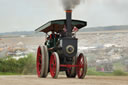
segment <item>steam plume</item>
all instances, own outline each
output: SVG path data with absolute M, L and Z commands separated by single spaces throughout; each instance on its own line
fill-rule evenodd
M 75 8 L 75 7 L 81 3 L 81 1 L 85 1 L 83 0 L 61 0 L 64 8 L 64 10 L 71 10 Z

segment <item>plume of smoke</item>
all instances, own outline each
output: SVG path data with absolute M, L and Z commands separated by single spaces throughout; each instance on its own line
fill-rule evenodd
M 73 9 L 83 1 L 84 3 L 84 0 L 61 0 L 64 8 L 64 10 L 72 10 Z

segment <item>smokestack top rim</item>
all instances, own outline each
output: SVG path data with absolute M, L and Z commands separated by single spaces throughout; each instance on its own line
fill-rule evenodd
M 71 10 L 65 10 L 65 12 L 70 13 L 73 11 Z

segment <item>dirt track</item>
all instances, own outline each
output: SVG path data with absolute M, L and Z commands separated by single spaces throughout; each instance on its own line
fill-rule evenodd
M 59 78 L 57 79 L 52 79 L 49 75 L 48 78 L 37 78 L 37 76 L 33 75 L 35 76 L 26 75 L 28 76 L 0 76 L 0 85 L 128 85 L 128 75 L 127 77 L 121 76 L 122 77 L 114 76 L 108 77 L 104 76 L 106 77 L 100 76 L 86 76 L 86 78 L 84 79 L 77 79 L 79 78 L 71 79 L 67 78 L 64 76 L 59 75 Z

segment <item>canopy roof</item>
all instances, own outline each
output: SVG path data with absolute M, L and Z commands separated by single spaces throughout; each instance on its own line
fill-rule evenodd
M 64 19 L 62 20 L 57 20 L 51 21 L 43 25 L 35 30 L 35 31 L 40 32 L 45 32 L 46 33 L 53 30 L 56 32 L 58 32 L 62 30 L 63 30 L 63 29 L 66 24 L 66 20 Z M 76 20 L 72 20 L 72 27 L 76 26 L 78 29 L 79 29 L 87 25 L 87 22 L 85 21 Z

